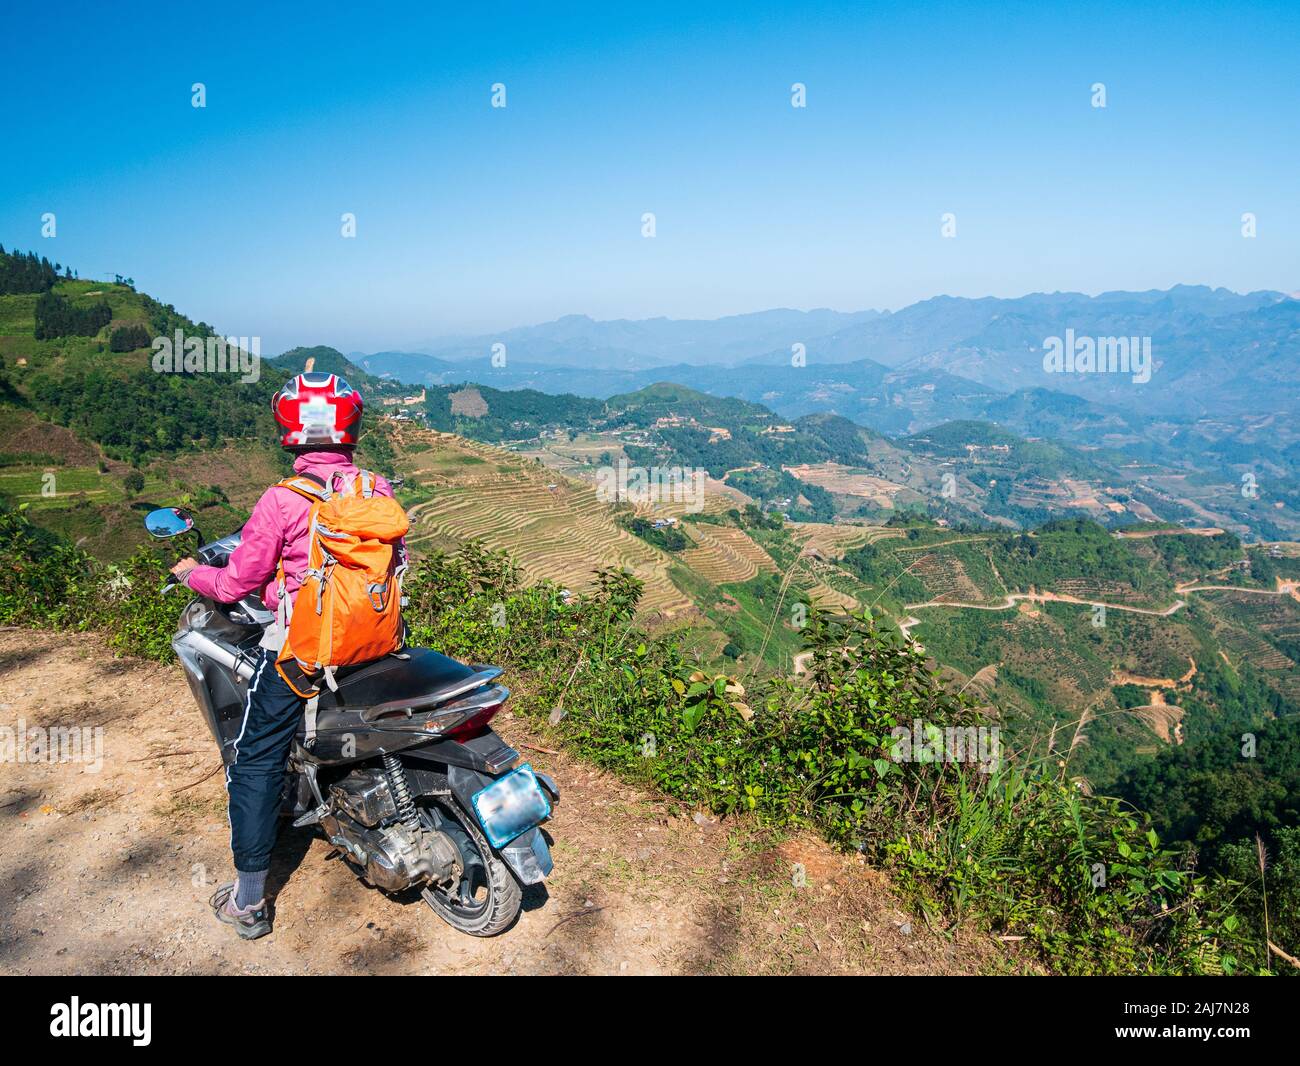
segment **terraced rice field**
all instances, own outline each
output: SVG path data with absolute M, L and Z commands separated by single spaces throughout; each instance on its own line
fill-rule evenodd
M 1147 605 L 1153 602 L 1151 597 L 1126 584 L 1108 580 L 1078 578 L 1061 580 L 1055 584 L 1052 590 L 1060 594 L 1094 602 L 1115 603 L 1127 603 Z M 1166 599 L 1155 605 L 1165 607 L 1170 601 Z
M 702 482 L 702 500 L 694 495 L 695 489 L 693 485 L 679 498 L 668 497 L 657 499 L 652 502 L 634 503 L 636 513 L 650 518 L 673 517 L 681 518 L 696 513 L 719 515 L 731 509 L 738 508 L 752 501 L 749 497 L 720 480 L 705 476 Z M 586 481 L 590 472 L 585 470 L 581 476 Z
M 1288 669 L 1293 665 L 1290 660 L 1270 644 L 1257 633 L 1237 630 L 1230 630 L 1221 634 L 1221 639 L 1224 646 L 1240 660 L 1247 661 L 1262 670 L 1271 671 Z
M 986 593 L 970 578 L 962 561 L 954 556 L 940 552 L 925 554 L 912 566 L 910 573 L 924 584 L 932 599 L 938 601 L 969 603 L 980 603 L 986 598 Z
M 1048 679 L 1051 686 L 1071 694 L 1060 701 L 1061 706 L 1076 707 L 1088 702 L 1097 692 L 1109 688 L 1110 666 L 1098 657 L 1072 645 L 1056 624 L 1043 625 L 1032 621 L 1018 619 L 1014 624 L 1017 628 L 1013 640 L 1019 651 L 1017 658 L 1021 672 Z
M 890 527 L 821 523 L 802 523 L 790 522 L 786 527 L 794 539 L 801 544 L 805 553 L 815 551 L 829 559 L 838 559 L 854 548 L 883 539 L 900 538 L 905 536 L 905 530 Z
M 794 583 L 812 602 L 821 607 L 839 611 L 853 611 L 858 609 L 860 604 L 857 598 L 831 586 L 812 574 L 803 572 L 794 579 Z
M 881 507 L 893 507 L 893 497 L 904 490 L 905 486 L 897 484 L 855 468 L 836 463 L 820 463 L 791 466 L 783 468 L 798 479 L 820 487 L 834 494 L 858 497 L 871 501 Z
M 1289 694 L 1300 690 L 1300 674 L 1296 669 L 1296 664 L 1272 642 L 1278 640 L 1292 642 L 1300 638 L 1300 604 L 1286 596 L 1270 597 L 1241 592 L 1219 590 L 1201 593 L 1214 604 L 1217 610 L 1234 624 L 1219 631 L 1219 638 L 1229 652 L 1268 673 L 1278 675 L 1276 679 L 1283 690 Z
M 854 611 L 870 599 L 871 586 L 865 584 L 849 571 L 825 559 L 804 553 L 799 559 L 799 568 L 803 578 L 800 585 L 816 601 L 820 592 L 822 602 L 844 611 Z
M 85 501 L 97 504 L 119 503 L 128 499 L 119 475 L 100 473 L 96 467 L 50 466 L 21 465 L 0 468 L 0 496 L 8 497 L 15 504 L 24 504 L 35 510 L 71 508 Z M 138 495 L 166 496 L 170 488 L 167 481 L 150 472 L 145 475 L 145 487 Z
M 401 468 L 409 481 L 432 493 L 432 498 L 411 508 L 412 533 L 408 541 L 415 550 L 449 541 L 480 540 L 492 548 L 511 552 L 528 579 L 548 579 L 576 591 L 591 587 L 597 566 L 623 566 L 645 582 L 641 611 L 667 620 L 685 614 L 692 605 L 668 578 L 669 557 L 614 524 L 612 508 L 599 500 L 593 487 L 560 477 L 534 464 L 522 463 L 510 453 L 458 437 L 412 429 L 402 435 Z M 426 451 L 411 451 L 411 445 L 428 446 Z
M 546 441 L 543 445 L 516 450 L 515 454 L 528 461 L 536 460 L 549 469 L 578 480 L 594 484 L 603 468 L 601 460 L 607 453 L 612 463 L 627 462 L 621 442 L 615 434 L 584 434 L 569 442 Z M 699 512 L 716 514 L 753 502 L 750 497 L 719 479 L 705 476 L 702 481 L 703 507 L 694 495 L 694 485 L 687 486 L 682 498 L 657 500 L 652 503 L 640 504 L 632 501 L 638 513 L 651 517 L 680 516 Z
M 761 573 L 775 572 L 777 568 L 771 557 L 742 530 L 732 527 L 722 527 L 699 523 L 690 525 L 689 534 L 698 546 L 682 553 L 683 562 L 698 574 L 714 584 L 736 583 L 749 580 Z

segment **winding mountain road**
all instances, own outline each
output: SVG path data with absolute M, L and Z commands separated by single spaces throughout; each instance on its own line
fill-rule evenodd
M 1028 593 L 1009 593 L 1001 601 L 993 603 L 975 603 L 940 599 L 905 605 L 905 609 L 910 612 L 918 609 L 944 607 L 992 611 L 1010 610 L 1019 602 L 1061 602 L 1089 606 L 1101 606 L 1108 610 L 1123 611 L 1157 617 L 1168 617 L 1187 605 L 1187 600 L 1180 598 L 1164 609 L 1146 608 L 1087 599 L 1059 593 L 1032 591 Z M 1300 601 L 1300 582 L 1277 578 L 1277 588 L 1273 590 L 1227 585 L 1202 585 L 1192 581 L 1177 585 L 1174 590 L 1180 594 L 1210 591 L 1228 591 L 1270 596 L 1289 596 Z M 920 620 L 909 618 L 902 623 L 909 628 Z
M 1164 609 L 1144 608 L 1076 597 L 1052 592 L 1008 593 L 1001 602 L 986 604 L 944 600 L 936 600 L 906 605 L 906 610 L 911 611 L 924 608 L 947 607 L 993 611 L 1012 609 L 1019 602 L 1060 602 L 1091 606 L 1101 606 L 1107 609 L 1160 617 L 1167 617 L 1186 605 L 1186 600 L 1178 599 L 1170 606 Z

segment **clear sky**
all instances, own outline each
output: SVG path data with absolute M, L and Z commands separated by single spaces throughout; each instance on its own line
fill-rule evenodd
M 299 343 L 372 350 L 582 313 L 598 317 L 708 317 L 772 307 L 896 308 L 931 295 L 1015 295 L 1037 290 L 1165 287 L 1180 282 L 1293 291 L 1300 287 L 1300 3 L 803 4 L 613 3 L 549 13 L 540 5 L 412 6 L 317 3 L 234 14 L 218 4 L 7 3 L 0 40 L 0 244 L 34 250 L 96 276 L 129 275 L 144 290 L 229 334 L 261 336 L 268 354 Z M 1258 237 L 1241 237 L 1242 213 L 1256 214 Z M 805 83 L 807 108 L 791 107 L 792 83 Z M 41 238 L 43 213 L 56 213 L 57 237 Z M 356 238 L 340 237 L 342 213 L 356 215 Z M 506 108 L 491 107 L 494 82 L 506 85 Z M 944 213 L 956 215 L 956 238 L 940 236 Z M 191 106 L 193 83 L 206 85 L 206 108 Z M 642 237 L 643 213 L 656 215 L 656 237 Z M 1105 83 L 1106 108 L 1092 107 L 1095 82 Z

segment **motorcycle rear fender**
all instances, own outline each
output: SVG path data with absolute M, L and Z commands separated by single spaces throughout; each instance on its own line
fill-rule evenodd
M 518 752 L 507 744 L 492 729 L 486 729 L 480 735 L 462 742 L 450 737 L 435 738 L 429 743 L 407 750 L 404 754 L 409 758 L 445 764 L 449 767 L 460 767 L 492 775 L 498 775 L 514 766 L 520 757 Z
M 538 826 L 511 841 L 498 852 L 503 860 L 522 884 L 531 885 L 543 881 L 553 868 L 553 862 L 546 839 Z M 469 818 L 474 818 L 472 799 L 475 793 L 488 786 L 495 780 L 494 776 L 461 766 L 451 765 L 448 769 L 448 780 L 450 788 Z M 559 794 L 547 777 L 542 785 L 555 797 Z
M 553 868 L 553 861 L 544 835 L 539 827 L 535 827 L 509 843 L 501 851 L 502 858 L 522 884 L 529 885 L 542 882 Z

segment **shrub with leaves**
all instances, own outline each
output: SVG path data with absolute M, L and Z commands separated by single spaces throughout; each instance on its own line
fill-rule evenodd
M 103 564 L 85 552 L 28 522 L 21 507 L 18 511 L 0 511 L 0 623 L 77 630 L 102 630 L 111 646 L 120 652 L 165 661 L 172 659 L 170 641 L 184 599 L 179 595 L 159 596 L 167 568 L 159 553 L 143 550 L 121 565 Z

